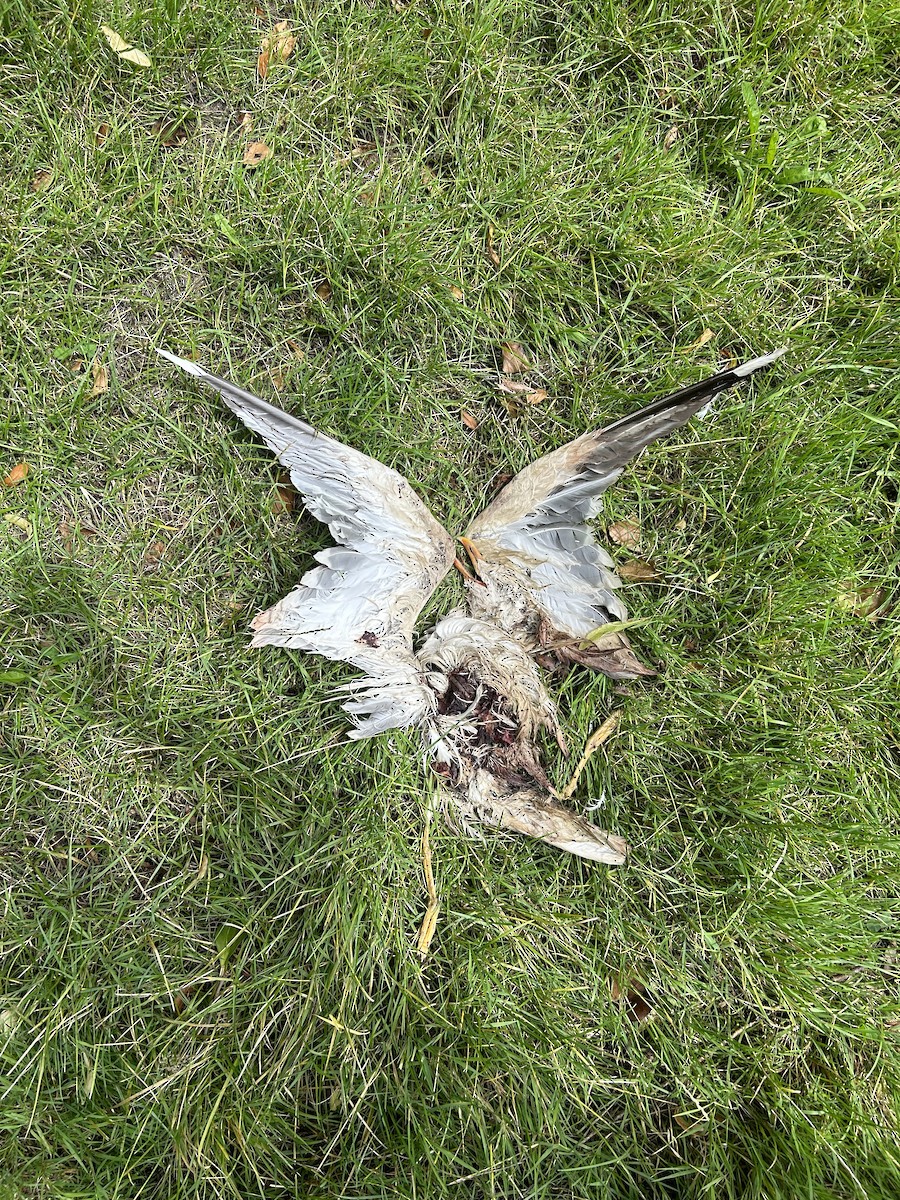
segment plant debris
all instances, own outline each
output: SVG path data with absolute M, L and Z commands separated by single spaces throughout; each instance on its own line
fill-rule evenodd
M 501 266 L 501 258 L 494 245 L 494 227 L 491 223 L 488 227 L 486 242 L 486 251 L 491 262 L 496 266 Z
M 677 125 L 672 125 L 667 132 L 663 141 L 663 148 L 664 152 L 669 152 L 672 148 L 679 137 L 679 130 Z
M 888 615 L 891 610 L 890 606 L 886 604 L 887 598 L 887 593 L 884 587 L 872 586 L 857 588 L 850 584 L 845 584 L 838 590 L 837 603 L 839 608 L 855 616 L 872 621 Z
M 697 339 L 689 345 L 682 348 L 680 352 L 685 354 L 701 348 L 711 341 L 715 335 L 713 330 L 709 328 L 705 328 Z
M 464 409 L 461 411 L 460 418 L 464 426 L 473 431 L 477 430 L 479 426 L 478 420 L 468 411 Z
M 633 550 L 639 549 L 641 544 L 641 526 L 633 521 L 625 520 L 610 525 L 607 530 L 608 537 L 615 543 Z
M 276 24 L 270 32 L 262 40 L 257 61 L 257 73 L 260 79 L 265 79 L 269 72 L 270 65 L 274 62 L 286 62 L 292 53 L 296 43 L 296 38 L 291 31 L 288 20 L 282 20 Z
M 651 563 L 637 559 L 633 559 L 616 566 L 616 570 L 621 579 L 634 582 L 647 582 L 659 580 L 660 575 Z
M 151 127 L 152 134 L 157 137 L 161 145 L 165 148 L 172 148 L 180 146 L 189 138 L 189 128 L 192 118 L 188 117 L 172 118 L 159 118 Z
M 92 365 L 91 370 L 93 379 L 93 383 L 89 395 L 95 397 L 108 391 L 109 381 L 108 370 L 106 366 L 95 360 Z
M 31 469 L 29 465 L 23 461 L 14 466 L 2 481 L 4 487 L 13 487 L 23 482 L 29 474 Z
M 249 168 L 254 168 L 271 156 L 273 152 L 269 146 L 263 142 L 255 141 L 247 145 L 242 158 L 243 164 Z
M 582 755 L 573 772 L 568 784 L 560 793 L 561 798 L 568 799 L 574 794 L 581 775 L 590 759 L 596 752 L 616 731 L 620 722 L 621 710 L 614 710 L 610 715 L 589 738 Z
M 651 1018 L 653 1012 L 652 1007 L 646 999 L 646 989 L 645 985 L 635 980 L 627 980 L 623 988 L 615 978 L 611 983 L 611 997 L 614 1002 L 625 1004 L 627 1013 L 636 1024 L 643 1024 Z
M 521 373 L 529 370 L 532 364 L 522 346 L 515 342 L 502 343 L 501 348 L 503 352 L 502 371 L 504 375 L 512 375 Z
M 49 186 L 52 181 L 53 175 L 51 171 L 46 169 L 41 169 L 32 178 L 29 186 L 32 193 L 39 193 L 45 191 Z
M 33 531 L 31 523 L 25 517 L 20 514 L 10 513 L 5 513 L 4 518 L 7 523 L 18 529 L 29 537 Z
M 101 32 L 115 54 L 122 60 L 141 67 L 151 67 L 152 63 L 150 58 L 141 50 L 133 47 L 120 36 L 116 31 L 105 25 L 100 25 Z

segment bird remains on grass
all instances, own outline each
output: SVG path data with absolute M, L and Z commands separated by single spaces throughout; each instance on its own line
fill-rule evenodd
M 616 865 L 625 861 L 626 843 L 563 806 L 541 764 L 538 736 L 545 730 L 566 750 L 557 712 L 540 668 L 578 662 L 620 681 L 656 674 L 638 659 L 621 628 L 596 635 L 596 630 L 627 620 L 612 560 L 596 542 L 587 522 L 599 511 L 601 496 L 630 460 L 656 439 L 680 427 L 720 393 L 778 358 L 782 350 L 756 358 L 675 392 L 598 431 L 589 432 L 531 464 L 506 485 L 460 539 L 472 571 L 456 556 L 453 540 L 402 475 L 191 362 L 160 349 L 160 355 L 218 391 L 226 404 L 278 456 L 312 516 L 327 524 L 337 545 L 322 550 L 294 590 L 252 620 L 253 646 L 281 646 L 344 661 L 363 673 L 340 688 L 355 726 L 348 736 L 360 740 L 389 730 L 418 726 L 424 739 L 426 759 L 441 781 L 442 807 L 456 827 L 473 834 L 481 825 L 517 831 L 588 859 Z M 458 607 L 442 618 L 416 651 L 413 641 L 416 617 L 454 564 L 466 580 L 467 612 Z

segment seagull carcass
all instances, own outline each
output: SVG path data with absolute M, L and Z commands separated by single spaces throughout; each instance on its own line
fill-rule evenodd
M 457 558 L 453 540 L 402 475 L 189 361 L 159 349 L 159 354 L 219 392 L 228 407 L 275 452 L 312 515 L 327 524 L 337 545 L 322 550 L 294 590 L 252 620 L 253 644 L 300 650 L 347 662 L 362 674 L 340 687 L 354 725 L 349 738 L 367 738 L 391 729 L 419 727 L 430 767 L 440 777 L 444 808 L 455 824 L 471 834 L 481 825 L 514 830 L 580 856 L 613 865 L 625 861 L 626 844 L 560 804 L 542 766 L 538 738 L 545 730 L 565 748 L 558 714 L 538 664 L 578 662 L 620 680 L 655 674 L 640 662 L 621 630 L 590 637 L 601 627 L 627 619 L 612 561 L 597 543 L 587 522 L 599 511 L 602 493 L 645 446 L 683 425 L 718 394 L 780 357 L 778 350 L 688 386 L 598 431 L 589 432 L 534 462 L 510 481 L 460 538 L 475 574 Z M 415 649 L 414 626 L 422 608 L 454 563 L 466 575 L 467 610 L 453 609 Z

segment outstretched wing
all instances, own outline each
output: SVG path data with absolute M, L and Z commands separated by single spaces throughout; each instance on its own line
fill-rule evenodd
M 521 587 L 523 607 L 535 606 L 554 631 L 579 640 L 602 625 L 627 618 L 626 608 L 614 592 L 621 584 L 609 556 L 596 542 L 586 522 L 598 513 L 603 492 L 620 474 L 629 461 L 652 442 L 684 424 L 721 391 L 737 383 L 781 356 L 779 350 L 680 390 L 599 431 L 590 432 L 531 464 L 518 474 L 475 520 L 465 535 L 489 569 L 493 563 L 501 567 L 507 584 Z M 477 589 L 470 589 L 470 598 L 478 601 Z M 649 673 L 645 667 L 636 673 Z
M 347 661 L 365 672 L 365 676 L 341 688 L 352 697 L 343 707 L 353 715 L 357 728 L 349 735 L 356 738 L 414 724 L 429 712 L 434 701 L 412 652 L 412 636 L 418 614 L 454 561 L 453 542 L 404 477 L 391 468 L 343 444 L 191 362 L 159 349 L 158 354 L 217 390 L 231 410 L 267 443 L 288 471 L 310 514 L 327 524 L 338 546 L 326 548 L 314 556 L 321 565 L 306 573 L 293 591 L 253 620 L 253 646 L 274 645 L 318 653 L 330 659 Z

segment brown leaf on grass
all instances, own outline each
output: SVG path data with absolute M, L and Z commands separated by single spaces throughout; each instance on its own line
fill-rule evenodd
M 375 200 L 375 193 L 370 190 L 363 190 L 358 194 L 357 198 L 359 202 L 366 206 L 371 206 Z
M 156 137 L 164 148 L 173 148 L 181 145 L 189 138 L 188 118 L 159 118 L 151 127 L 151 133 Z
M 665 152 L 670 151 L 679 137 L 679 130 L 676 125 L 672 125 L 667 132 L 663 141 L 663 148 Z
M 276 495 L 273 499 L 270 506 L 270 510 L 273 515 L 284 515 L 289 514 L 293 511 L 297 497 L 297 493 L 290 487 L 283 484 L 278 484 L 276 491 Z
M 295 359 L 300 362 L 304 361 L 306 356 L 305 352 L 295 340 L 291 339 L 287 339 L 287 345 Z
M 616 570 L 620 578 L 626 581 L 641 582 L 657 581 L 661 577 L 651 563 L 635 559 L 625 562 L 617 566 Z
M 292 34 L 287 19 L 276 23 L 271 32 L 264 37 L 262 41 L 257 61 L 257 73 L 260 79 L 265 79 L 269 72 L 270 66 L 273 61 L 286 62 L 292 53 L 296 43 L 296 37 Z
M 886 604 L 887 596 L 886 590 L 882 587 L 867 587 L 857 588 L 848 583 L 841 586 L 838 592 L 837 599 L 838 607 L 844 611 L 861 618 L 869 620 L 874 620 L 888 615 L 891 607 Z
M 31 180 L 29 187 L 32 193 L 40 193 L 47 189 L 52 181 L 53 176 L 51 171 L 46 169 L 37 171 Z
M 626 980 L 623 988 L 617 980 L 613 979 L 610 986 L 611 998 L 614 1002 L 624 1002 L 629 1015 L 634 1022 L 638 1024 L 646 1022 L 652 1015 L 652 1008 L 645 998 L 646 986 L 635 980 Z
M 450 293 L 452 297 L 458 301 L 461 301 L 464 297 L 463 291 L 459 287 L 454 285 L 450 287 Z
M 86 364 L 84 359 L 76 356 L 68 360 L 67 365 L 72 374 L 81 374 L 85 369 Z
M 143 557 L 143 562 L 145 566 L 153 566 L 157 564 L 166 553 L 166 547 L 161 541 L 155 541 L 146 550 Z
M 520 381 L 511 380 L 501 376 L 497 384 L 498 390 L 526 403 L 537 405 L 548 399 L 549 394 L 546 389 L 534 387 L 530 384 Z M 504 405 L 509 409 L 510 403 L 504 400 Z
M 502 343 L 501 348 L 503 352 L 502 371 L 504 375 L 513 375 L 529 370 L 532 364 L 522 346 L 515 342 Z
M 291 31 L 287 19 L 279 22 L 274 26 L 271 47 L 272 54 L 284 62 L 290 57 L 296 44 L 296 38 Z
M 283 391 L 285 384 L 285 379 L 283 374 L 279 369 L 274 369 L 269 372 L 270 378 L 277 391 Z
M 468 410 L 463 409 L 460 414 L 461 420 L 465 427 L 473 431 L 479 427 L 479 422 Z
M 20 462 L 14 466 L 2 481 L 4 487 L 13 487 L 23 482 L 30 472 L 30 466 L 24 462 Z
M 108 370 L 106 366 L 94 360 L 91 368 L 93 380 L 93 384 L 89 394 L 92 398 L 108 391 L 109 383 Z
M 331 299 L 333 292 L 330 283 L 326 280 L 317 285 L 315 291 L 317 296 L 322 302 L 326 302 Z
M 253 118 L 251 112 L 244 110 L 240 110 L 234 114 L 231 124 L 241 131 L 249 133 L 253 125 Z
M 76 521 L 75 525 L 70 525 L 68 521 L 62 520 L 57 528 L 66 551 L 71 553 L 77 535 L 88 537 L 95 536 L 100 532 L 92 525 Z
M 633 550 L 639 549 L 641 544 L 641 526 L 633 521 L 626 520 L 611 524 L 606 531 L 612 541 L 617 544 Z
M 103 122 L 96 127 L 94 138 L 96 147 L 102 146 L 109 136 L 110 130 L 110 124 Z
M 242 160 L 243 164 L 249 168 L 254 168 L 272 155 L 272 151 L 270 147 L 262 142 L 257 141 L 248 144 L 244 152 Z
M 486 242 L 486 251 L 491 262 L 496 266 L 501 265 L 501 258 L 494 245 L 494 227 L 491 223 L 488 227 Z
M 688 353 L 703 347 L 715 336 L 713 329 L 705 328 L 697 339 L 689 345 L 682 348 L 681 353 Z

